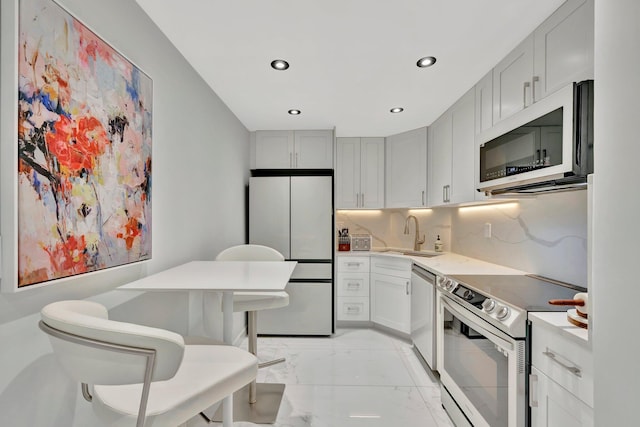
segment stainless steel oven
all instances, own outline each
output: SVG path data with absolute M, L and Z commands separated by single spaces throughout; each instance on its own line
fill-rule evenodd
M 439 366 L 441 382 L 444 388 L 443 394 L 448 393 L 453 398 L 455 407 L 446 407 L 449 413 L 460 411 L 460 407 L 465 408 L 462 412 L 473 426 L 501 427 L 514 426 L 524 426 L 525 414 L 525 342 L 520 339 L 514 339 L 476 316 L 443 294 L 441 304 L 442 316 L 454 319 L 444 323 L 441 337 L 443 360 Z M 459 413 L 457 425 L 465 425 Z
M 527 321 L 528 311 L 556 311 L 559 307 L 548 305 L 548 299 L 570 299 L 583 288 L 530 276 L 454 275 L 437 282 L 439 298 L 438 313 L 440 320 L 437 333 L 438 345 L 438 366 L 442 387 L 442 403 L 457 427 L 466 426 L 485 427 L 525 427 L 528 423 L 528 355 Z

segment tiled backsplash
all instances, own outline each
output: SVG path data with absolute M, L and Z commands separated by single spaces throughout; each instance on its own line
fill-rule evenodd
M 419 219 L 420 233 L 427 235 L 422 250 L 433 250 L 437 234 L 444 243 L 444 250 L 583 286 L 587 285 L 587 191 L 576 191 L 544 195 L 508 203 L 462 208 L 444 208 L 411 210 L 337 211 L 336 221 L 338 228 L 348 228 L 351 234 L 364 233 L 373 235 L 373 247 L 391 247 L 412 248 L 415 234 L 414 223 L 410 222 L 410 235 L 404 235 L 403 230 L 407 215 L 414 215 Z M 491 237 L 485 237 L 486 224 L 491 224 Z

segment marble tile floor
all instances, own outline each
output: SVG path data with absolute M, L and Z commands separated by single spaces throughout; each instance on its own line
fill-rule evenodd
M 259 337 L 258 343 L 260 361 L 285 356 L 287 362 L 258 370 L 258 382 L 286 383 L 285 392 L 274 427 L 361 427 L 395 426 L 404 427 L 447 427 L 453 425 L 441 406 L 439 382 L 431 372 L 427 373 L 414 353 L 410 343 L 374 329 L 340 329 L 330 338 Z M 188 422 L 187 427 L 219 426 L 219 423 L 207 424 L 199 415 Z M 257 424 L 236 421 L 235 427 L 249 427 Z

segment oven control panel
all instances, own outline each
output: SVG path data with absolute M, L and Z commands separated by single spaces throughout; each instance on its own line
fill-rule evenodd
M 487 296 L 468 286 L 448 277 L 442 277 L 438 276 L 436 285 L 439 290 L 463 306 L 489 322 L 501 326 L 505 331 L 519 335 L 521 333 L 511 330 L 514 329 L 519 330 L 521 325 L 526 317 L 521 311 L 489 296 Z

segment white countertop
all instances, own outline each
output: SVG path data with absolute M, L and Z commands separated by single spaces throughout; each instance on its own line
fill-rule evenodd
M 336 256 L 387 256 L 409 258 L 416 264 L 436 274 L 444 275 L 457 274 L 484 274 L 507 275 L 521 275 L 526 274 L 526 272 L 453 253 L 447 252 L 438 253 L 438 255 L 432 257 L 414 256 L 401 254 L 408 249 L 390 248 L 386 248 L 382 250 L 364 251 L 336 252 Z M 437 253 L 430 251 L 422 251 L 426 254 L 432 255 Z
M 575 326 L 567 321 L 567 312 L 531 312 L 528 316 L 533 323 L 540 323 L 548 327 L 551 327 L 560 332 L 564 336 L 574 341 L 584 345 L 589 343 L 589 337 L 588 330 L 586 329 Z

